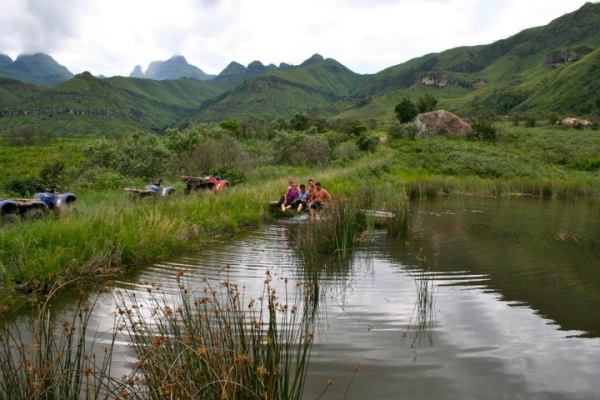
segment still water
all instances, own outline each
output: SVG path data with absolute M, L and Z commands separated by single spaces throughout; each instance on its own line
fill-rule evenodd
M 600 399 L 600 214 L 598 206 L 580 203 L 562 203 L 531 198 L 494 199 L 476 198 L 452 198 L 414 204 L 410 215 L 410 232 L 404 239 L 392 238 L 382 231 L 375 231 L 362 240 L 353 254 L 351 262 L 322 274 L 316 333 L 304 399 L 316 399 L 331 379 L 335 382 L 321 399 Z M 178 256 L 164 262 L 140 267 L 127 279 L 116 283 L 119 287 L 144 293 L 146 286 L 137 282 L 158 282 L 175 287 L 175 271 L 186 268 L 190 279 L 226 277 L 242 286 L 249 297 L 260 294 L 267 269 L 277 276 L 301 280 L 303 272 L 294 248 L 297 225 L 308 223 L 303 217 L 293 217 L 241 234 L 230 241 Z M 106 298 L 96 316 L 98 326 L 110 326 L 111 299 Z M 123 365 L 128 365 L 126 343 L 122 343 Z M 353 368 L 358 362 L 361 370 L 354 375 Z

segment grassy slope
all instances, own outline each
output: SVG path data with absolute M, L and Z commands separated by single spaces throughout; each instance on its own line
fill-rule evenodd
M 118 136 L 136 131 L 150 131 L 161 132 L 167 127 L 179 121 L 199 106 L 205 100 L 221 93 L 222 89 L 213 82 L 205 82 L 186 78 L 174 81 L 155 81 L 146 79 L 120 78 L 98 79 L 85 72 L 53 88 L 38 91 L 26 101 L 16 102 L 9 95 L 11 91 L 0 97 L 10 104 L 9 110 L 16 110 L 21 113 L 17 116 L 4 116 L 1 123 L 8 129 L 29 126 L 35 127 L 36 133 L 43 136 L 52 136 L 57 134 L 62 137 L 97 136 L 101 135 Z M 9 87 L 7 83 L 0 87 Z
M 527 99 L 519 108 L 524 110 L 533 109 L 548 111 L 559 111 L 576 115 L 585 115 L 598 112 L 600 108 L 600 81 L 594 78 L 600 73 L 600 49 L 596 49 L 576 63 L 567 66 L 560 70 L 556 71 L 550 79 L 543 79 L 534 95 Z
M 228 93 L 195 114 L 194 119 L 204 121 L 235 118 L 239 119 L 251 116 L 257 116 L 274 119 L 281 117 L 289 118 L 299 112 L 335 115 L 342 109 L 346 107 L 344 100 L 349 97 L 352 90 L 362 78 L 330 58 L 300 67 L 292 68 L 285 71 L 269 71 L 258 77 L 247 80 Z
M 39 86 L 34 85 L 0 75 L 0 109 L 17 104 L 29 97 L 38 95 L 46 89 Z

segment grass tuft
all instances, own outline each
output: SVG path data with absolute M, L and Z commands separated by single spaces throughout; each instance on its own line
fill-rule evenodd
M 297 284 L 292 292 L 288 292 L 288 280 L 280 293 L 273 285 L 273 277 L 267 272 L 262 296 L 244 302 L 244 294 L 234 282 L 222 281 L 214 288 L 206 278 L 202 289 L 194 291 L 184 282 L 185 271 L 180 271 L 179 280 L 178 304 L 171 304 L 159 287 L 148 288 L 151 295 L 147 301 L 121 293 L 118 298 L 119 313 L 124 319 L 124 330 L 128 336 L 139 362 L 134 370 L 137 394 L 146 398 L 258 399 L 301 399 L 313 341 L 312 324 L 309 311 L 311 284 Z

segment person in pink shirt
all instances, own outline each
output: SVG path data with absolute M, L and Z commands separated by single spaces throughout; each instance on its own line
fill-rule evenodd
M 292 205 L 298 196 L 299 190 L 296 184 L 293 179 L 290 179 L 288 189 L 287 187 L 286 192 L 281 198 L 278 205 L 281 207 L 282 211 L 285 211 L 292 208 Z

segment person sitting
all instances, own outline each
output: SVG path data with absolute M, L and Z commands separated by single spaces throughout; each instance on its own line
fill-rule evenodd
M 293 204 L 293 207 L 298 209 L 297 210 L 299 213 L 303 208 L 307 207 L 308 200 L 310 196 L 310 191 L 306 190 L 306 186 L 303 184 L 301 184 L 300 187 L 297 197 Z
M 310 197 L 310 202 L 312 203 L 310 207 L 311 219 L 315 218 L 316 211 L 318 210 L 320 215 L 321 219 L 324 211 L 325 205 L 331 201 L 332 197 L 329 192 L 322 187 L 320 182 L 315 182 L 315 189 L 312 193 Z
M 286 193 L 282 196 L 278 204 L 281 208 L 283 212 L 291 208 L 293 203 L 296 198 L 298 194 L 299 190 L 293 179 L 290 179 L 289 182 L 290 186 L 286 189 Z

